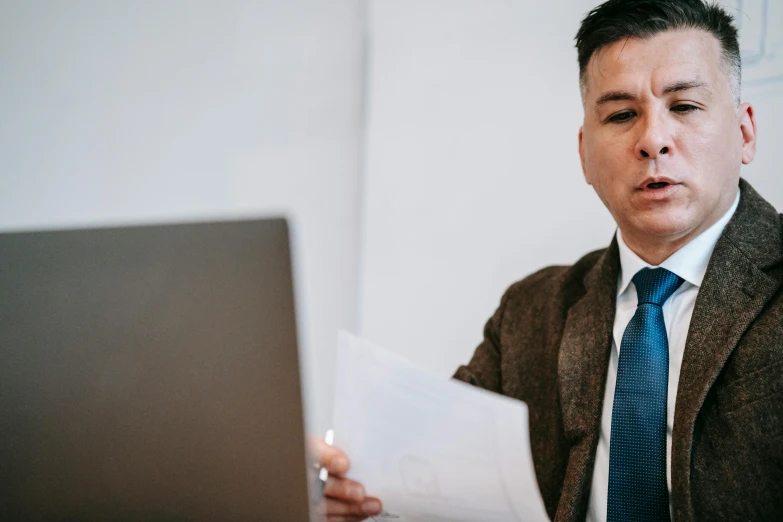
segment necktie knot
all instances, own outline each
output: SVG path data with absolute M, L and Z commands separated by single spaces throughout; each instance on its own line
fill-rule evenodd
M 643 268 L 633 276 L 633 280 L 638 296 L 638 306 L 647 303 L 661 306 L 677 289 L 682 284 L 684 280 L 675 274 L 663 268 Z

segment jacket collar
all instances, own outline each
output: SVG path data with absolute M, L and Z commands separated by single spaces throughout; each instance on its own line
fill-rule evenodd
M 616 289 L 620 268 L 617 242 L 614 238 L 609 248 L 605 250 L 596 263 L 586 274 L 583 280 L 584 293 L 568 310 L 558 357 L 558 372 L 560 397 L 565 435 L 569 441 L 570 451 L 562 492 L 556 515 L 556 520 L 585 520 L 598 438 L 606 376 L 610 352 L 616 300 Z

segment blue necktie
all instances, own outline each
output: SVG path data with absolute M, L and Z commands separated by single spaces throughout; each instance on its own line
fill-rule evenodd
M 663 304 L 684 281 L 664 268 L 643 268 L 632 278 L 638 294 L 638 306 L 623 335 L 620 349 L 612 416 L 610 448 L 608 504 L 608 521 L 666 521 L 670 520 L 666 467 L 668 365 L 668 341 L 662 308 Z

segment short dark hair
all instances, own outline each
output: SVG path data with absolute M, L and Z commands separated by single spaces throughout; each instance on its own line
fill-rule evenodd
M 575 37 L 580 71 L 580 83 L 584 97 L 587 65 L 593 54 L 603 47 L 622 39 L 631 37 L 645 39 L 666 31 L 684 29 L 699 29 L 711 33 L 719 42 L 726 71 L 729 78 L 735 103 L 739 105 L 741 76 L 741 61 L 737 30 L 732 16 L 717 4 L 708 3 L 703 0 L 608 0 L 592 10 L 585 16 Z

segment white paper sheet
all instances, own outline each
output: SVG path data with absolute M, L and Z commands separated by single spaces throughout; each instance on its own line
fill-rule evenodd
M 375 519 L 414 522 L 468 521 L 475 522 L 533 522 L 549 520 L 536 482 L 529 443 L 527 407 L 524 403 L 459 382 L 429 374 L 397 356 L 363 339 L 340 332 L 334 416 L 335 445 L 344 450 L 352 461 L 348 477 L 363 483 L 369 494 L 382 499 L 386 514 Z

